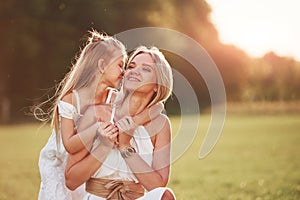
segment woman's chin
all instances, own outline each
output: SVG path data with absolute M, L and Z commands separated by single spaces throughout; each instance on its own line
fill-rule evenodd
M 124 85 L 124 89 L 128 91 L 133 91 L 137 89 L 138 88 L 138 84 L 136 83 L 131 83 L 133 82 L 129 83 L 128 82 L 126 83 L 125 81 Z
M 130 93 L 135 91 L 137 88 L 135 87 L 136 88 L 128 87 L 124 87 L 124 90 L 130 92 Z

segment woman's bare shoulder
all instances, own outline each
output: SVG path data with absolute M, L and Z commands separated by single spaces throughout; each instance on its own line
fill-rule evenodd
M 152 124 L 152 128 L 150 128 L 151 134 L 152 134 L 151 138 L 152 142 L 155 147 L 155 149 L 159 149 L 170 143 L 171 139 L 171 124 L 169 118 L 165 114 L 161 114 L 156 118 L 154 119 Z
M 171 123 L 169 117 L 167 115 L 160 113 L 162 114 L 160 114 L 154 119 L 153 120 L 154 122 L 164 124 L 165 126 L 167 126 L 165 125 L 170 126 Z
M 165 114 L 160 114 L 159 116 L 154 119 L 148 124 L 144 127 L 147 129 L 151 136 L 157 135 L 158 134 L 163 133 L 165 134 L 166 132 L 170 134 L 166 134 L 168 135 L 171 134 L 171 124 L 169 119 L 168 116 L 164 115 Z

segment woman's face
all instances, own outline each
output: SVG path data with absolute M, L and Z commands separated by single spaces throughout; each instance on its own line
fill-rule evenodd
M 124 89 L 127 90 L 137 92 L 142 92 L 147 93 L 152 92 L 156 89 L 157 85 L 156 71 L 156 67 L 154 62 L 150 55 L 147 53 L 141 53 L 134 57 L 130 63 L 129 62 L 124 76 Z
M 124 74 L 125 58 L 124 56 L 118 56 L 116 57 L 115 57 L 111 60 L 109 65 L 105 68 L 103 75 L 105 77 L 107 84 L 109 87 L 118 88 L 120 87 L 120 84 Z

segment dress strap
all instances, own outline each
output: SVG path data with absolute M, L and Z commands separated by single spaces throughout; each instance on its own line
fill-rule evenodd
M 108 95 L 105 103 L 107 104 L 111 103 L 112 94 L 116 91 L 112 88 L 108 88 L 109 92 L 108 90 Z
M 78 92 L 75 90 L 72 91 L 76 99 L 77 109 L 78 114 L 80 114 L 80 98 Z
M 111 104 L 112 106 L 112 111 L 110 121 L 113 125 L 114 123 L 114 121 L 113 121 L 115 114 L 116 110 L 116 106 L 115 102 L 116 98 L 113 102 L 111 99 L 114 92 L 115 93 L 118 91 L 114 88 L 108 88 L 109 92 L 108 91 L 108 95 L 105 103 L 107 104 Z
M 112 105 L 112 111 L 110 121 L 113 125 L 114 123 L 114 118 L 116 111 L 116 106 L 114 102 Z

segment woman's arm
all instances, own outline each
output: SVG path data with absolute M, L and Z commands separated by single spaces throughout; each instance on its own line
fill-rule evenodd
M 168 119 L 165 115 L 161 115 L 150 125 L 153 126 L 159 127 L 157 134 L 153 137 L 155 138 L 154 145 L 153 159 L 152 166 L 149 166 L 137 153 L 127 158 L 124 158 L 127 164 L 135 175 L 139 181 L 148 191 L 158 187 L 163 187 L 167 185 L 169 179 L 170 165 L 170 154 L 171 130 L 170 123 Z M 123 151 L 125 148 L 130 146 L 129 140 L 130 140 L 129 136 L 125 133 L 119 133 L 119 137 L 121 137 L 120 147 L 120 151 Z M 146 129 L 151 130 L 156 130 L 152 127 L 146 127 Z M 122 138 L 124 136 L 128 138 L 126 143 Z
M 70 190 L 74 190 L 81 185 L 87 181 L 101 166 L 106 157 L 110 151 L 112 149 L 101 145 L 99 145 L 94 151 L 90 153 L 87 151 L 83 151 L 76 153 L 78 154 L 69 155 L 65 171 L 65 183 L 66 185 Z M 86 156 L 82 159 L 80 159 L 84 156 Z
M 118 133 L 117 129 L 114 125 L 109 122 L 103 122 L 100 126 L 98 138 L 101 142 L 90 154 L 87 148 L 75 154 L 69 155 L 65 171 L 65 183 L 67 187 L 71 190 L 75 190 L 79 186 L 85 182 L 100 168 L 106 157 L 113 147 L 114 143 L 114 139 L 116 138 Z

